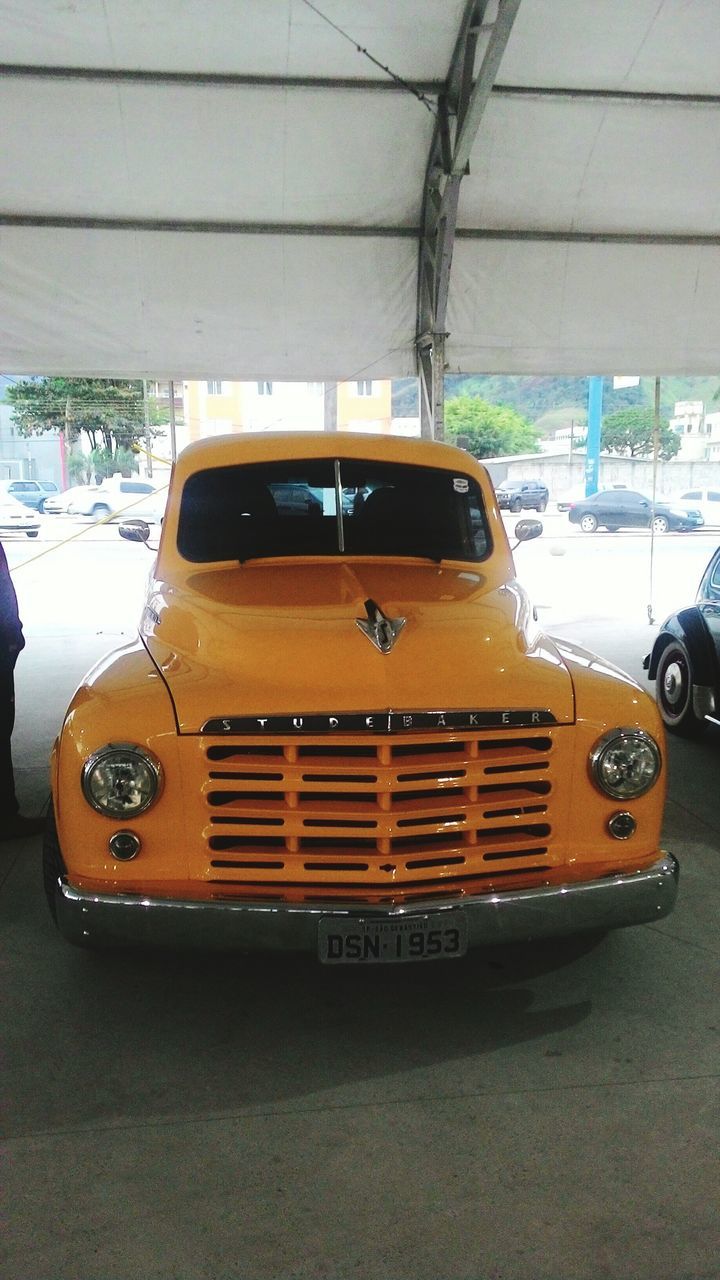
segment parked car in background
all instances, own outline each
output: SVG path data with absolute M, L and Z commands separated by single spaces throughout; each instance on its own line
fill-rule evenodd
M 51 495 L 58 493 L 58 487 L 53 481 L 44 481 L 20 479 L 6 479 L 0 481 L 0 499 L 8 496 L 15 499 L 25 506 L 42 513 L 47 499 Z
M 496 495 L 500 509 L 508 509 L 512 512 L 518 512 L 523 509 L 533 509 L 543 513 L 547 507 L 549 495 L 547 487 L 537 480 L 505 480 L 496 487 Z
M 322 502 L 307 484 L 283 484 L 269 486 L 279 515 L 300 515 L 314 512 L 322 516 Z
M 167 495 L 167 486 L 157 490 L 150 482 L 137 479 L 110 479 L 100 485 L 82 486 L 75 490 L 72 498 L 67 506 L 68 515 L 88 517 L 98 521 L 117 513 L 127 512 L 128 516 L 140 518 L 150 523 L 162 523 Z
M 82 493 L 86 490 L 87 486 L 74 486 L 61 492 L 50 494 L 46 497 L 44 505 L 44 514 L 49 515 L 67 514 L 69 505 L 77 495 Z
M 17 533 L 25 535 L 30 538 L 37 538 L 40 530 L 40 523 L 37 512 L 31 510 L 13 497 L 4 493 L 0 493 L 0 533 L 3 537 L 11 533 Z
M 720 546 L 715 552 L 704 572 L 693 604 L 672 614 L 664 621 L 650 653 L 644 660 L 649 680 L 656 680 L 656 696 L 661 716 L 668 729 L 679 734 L 690 735 L 698 731 L 706 722 L 720 724 Z
M 706 526 L 715 527 L 720 527 L 720 489 L 703 489 L 695 488 L 686 490 L 669 500 L 673 505 L 700 510 Z
M 625 489 L 612 489 L 598 492 L 571 505 L 568 512 L 569 522 L 579 525 L 584 532 L 592 533 L 602 527 L 614 533 L 620 529 L 639 528 L 652 528 L 656 534 L 673 530 L 685 531 L 703 527 L 704 521 L 699 510 L 687 508 L 664 502 L 656 502 L 654 507 L 651 499 L 640 493 Z
M 585 488 L 583 487 L 570 490 L 557 500 L 555 504 L 558 512 L 567 512 L 572 505 L 583 500 L 585 496 Z

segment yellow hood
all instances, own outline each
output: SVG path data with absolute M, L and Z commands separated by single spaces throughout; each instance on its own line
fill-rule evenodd
M 142 622 L 142 636 L 171 693 L 181 734 L 220 730 L 213 722 L 242 720 L 242 732 L 253 718 L 331 716 L 338 714 L 468 710 L 501 713 L 486 718 L 488 723 L 503 723 L 502 713 L 512 713 L 505 723 L 536 723 L 517 714 L 525 710 L 547 712 L 559 723 L 574 719 L 573 681 L 552 642 L 536 632 L 525 593 L 516 582 L 495 586 L 477 569 L 376 561 L 305 563 L 300 575 L 295 565 L 279 562 L 197 572 L 186 579 L 181 592 L 169 584 L 155 583 Z M 374 601 L 387 617 L 405 620 L 390 653 L 380 652 L 355 621 L 367 621 L 367 600 Z

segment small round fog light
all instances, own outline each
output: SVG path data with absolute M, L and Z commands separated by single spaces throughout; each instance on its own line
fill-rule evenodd
M 115 859 L 122 861 L 132 860 L 136 856 L 139 851 L 141 843 L 139 837 L 130 831 L 124 830 L 114 833 L 109 840 L 109 849 Z
M 608 829 L 613 837 L 620 840 L 627 840 L 635 833 L 637 824 L 631 813 L 627 812 L 618 812 L 611 817 L 608 822 Z

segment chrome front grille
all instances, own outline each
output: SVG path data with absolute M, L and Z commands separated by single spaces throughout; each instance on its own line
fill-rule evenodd
M 328 738 L 241 742 L 207 739 L 204 744 L 207 769 L 204 797 L 206 807 L 207 879 L 221 897 L 242 890 L 267 897 L 301 897 L 303 901 L 337 897 L 378 901 L 472 891 L 546 871 L 553 866 L 553 735 L 546 730 L 524 730 L 505 733 L 389 736 L 361 743 Z

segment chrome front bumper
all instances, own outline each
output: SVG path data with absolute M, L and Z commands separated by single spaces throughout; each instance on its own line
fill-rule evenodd
M 340 920 L 406 918 L 462 910 L 467 922 L 469 947 L 528 941 L 592 930 L 605 930 L 653 921 L 668 915 L 675 903 L 679 870 L 677 860 L 667 853 L 645 870 L 586 882 L 441 900 L 415 901 L 410 905 L 384 907 L 365 904 L 299 904 L 255 901 L 219 902 L 154 899 L 136 895 L 110 895 L 79 891 L 63 880 L 58 882 L 56 898 L 58 928 L 67 940 L 81 946 L 145 945 L 210 949 L 317 951 L 319 919 L 332 917 Z

